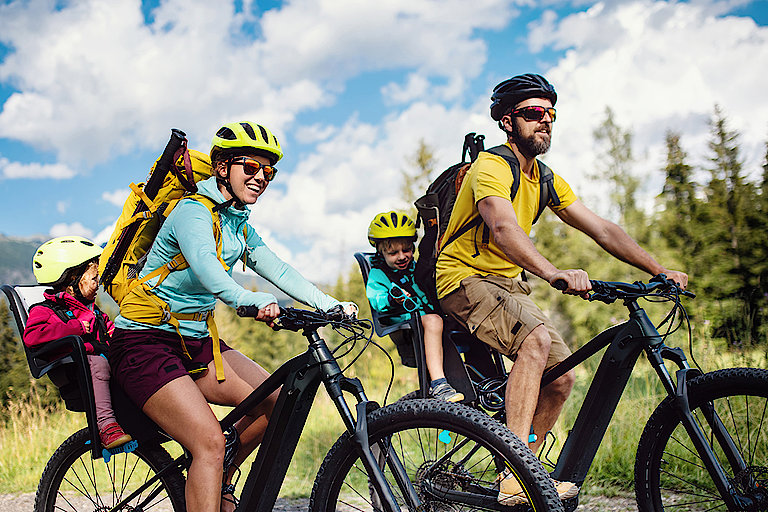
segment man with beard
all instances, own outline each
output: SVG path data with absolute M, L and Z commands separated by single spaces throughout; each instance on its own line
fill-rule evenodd
M 507 144 L 519 164 L 519 173 L 513 173 L 506 158 L 482 151 L 463 179 L 443 240 L 448 240 L 480 215 L 482 221 L 443 247 L 437 262 L 437 290 L 441 307 L 479 339 L 515 361 L 508 377 L 505 396 L 507 426 L 535 452 L 558 417 L 574 383 L 573 371 L 569 372 L 544 388 L 539 388 L 543 371 L 566 359 L 570 351 L 551 321 L 530 299 L 530 285 L 520 276 L 523 270 L 543 279 L 552 285 L 560 279 L 567 283 L 566 294 L 585 295 L 591 288 L 588 273 L 580 269 L 561 270 L 539 253 L 529 237 L 532 224 L 539 210 L 540 192 L 539 174 L 543 164 L 535 158 L 549 149 L 556 115 L 555 105 L 557 97 L 554 87 L 541 75 L 525 74 L 508 79 L 495 87 L 492 95 L 491 116 L 507 136 Z M 562 221 L 586 234 L 613 256 L 653 275 L 664 273 L 685 288 L 688 278 L 685 273 L 667 270 L 635 242 L 621 227 L 595 214 L 579 201 L 566 181 L 554 173 L 552 194 L 548 205 Z M 526 499 L 515 478 L 502 474 L 498 501 L 507 505 L 525 503 Z M 562 500 L 578 494 L 578 486 L 568 482 L 554 482 Z M 515 174 L 520 178 L 519 190 L 510 198 Z

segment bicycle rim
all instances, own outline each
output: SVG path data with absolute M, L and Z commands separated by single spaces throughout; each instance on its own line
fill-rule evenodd
M 692 381 L 689 386 L 689 400 L 694 417 L 733 489 L 753 503 L 745 510 L 768 510 L 768 371 L 753 369 L 729 369 L 704 375 Z M 670 403 L 664 403 L 656 411 L 646 427 L 640 445 L 636 470 L 638 504 L 641 510 L 694 511 L 724 511 L 728 509 L 684 427 L 680 423 Z M 738 454 L 727 454 L 728 450 L 716 437 L 707 417 L 708 404 L 712 404 L 714 410 L 734 444 Z M 733 459 L 744 460 L 743 465 Z
M 113 455 L 108 463 L 101 459 L 92 459 L 88 431 L 84 428 L 66 440 L 56 451 L 49 461 L 43 473 L 36 497 L 35 512 L 70 512 L 86 510 L 99 512 L 110 510 L 151 479 L 163 468 L 173 462 L 165 450 L 157 445 L 140 446 L 133 452 Z M 184 495 L 184 478 L 179 470 L 175 469 L 165 474 L 157 481 L 150 485 L 121 509 L 127 511 L 140 510 L 156 512 L 181 512 L 185 510 Z

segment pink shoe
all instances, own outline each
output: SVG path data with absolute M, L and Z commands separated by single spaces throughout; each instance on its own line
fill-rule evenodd
M 108 424 L 102 429 L 100 429 L 99 434 L 103 448 L 108 449 L 114 448 L 122 445 L 132 440 L 131 436 L 124 432 L 118 423 L 114 422 Z

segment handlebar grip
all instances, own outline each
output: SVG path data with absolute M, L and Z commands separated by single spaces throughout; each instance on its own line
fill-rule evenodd
M 260 309 L 255 306 L 249 305 L 247 306 L 239 306 L 237 309 L 237 315 L 241 317 L 256 317 Z
M 552 286 L 556 289 L 562 291 L 563 291 L 567 290 L 568 286 L 566 280 L 562 279 L 556 279 Z

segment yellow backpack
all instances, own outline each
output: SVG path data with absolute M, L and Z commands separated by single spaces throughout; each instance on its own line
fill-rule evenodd
M 165 264 L 141 279 L 137 278 L 144 265 L 146 257 L 160 228 L 180 199 L 189 198 L 199 201 L 211 211 L 218 257 L 225 269 L 229 268 L 221 258 L 222 243 L 218 212 L 214 211 L 215 203 L 207 197 L 197 194 L 196 183 L 213 175 L 209 154 L 187 149 L 187 141 L 183 132 L 174 129 L 171 140 L 163 154 L 154 164 L 146 183 L 130 184 L 131 191 L 111 236 L 100 257 L 99 271 L 104 289 L 120 306 L 121 315 L 132 320 L 153 325 L 170 324 L 179 332 L 179 320 L 195 320 L 206 321 L 214 344 L 214 359 L 218 381 L 224 380 L 217 332 L 212 311 L 189 314 L 172 313 L 167 304 L 150 291 L 157 286 L 173 271 L 187 268 L 187 262 L 181 253 Z M 152 288 L 146 282 L 159 276 L 157 281 Z M 183 339 L 179 333 L 184 353 L 188 355 Z

